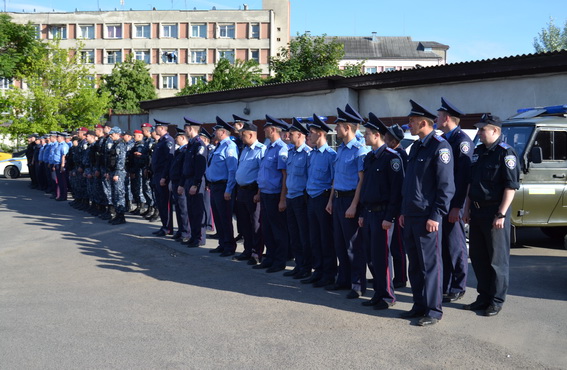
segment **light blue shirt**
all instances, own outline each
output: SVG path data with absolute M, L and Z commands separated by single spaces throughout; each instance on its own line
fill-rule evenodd
M 240 156 L 238 168 L 235 175 L 236 181 L 239 185 L 248 185 L 257 182 L 258 173 L 259 171 L 261 162 L 266 150 L 266 146 L 257 141 L 250 146 L 245 146 Z
M 69 149 L 69 147 L 66 142 L 60 142 L 62 143 L 57 142 L 53 150 L 53 163 L 56 164 L 61 164 L 62 158 L 64 156 L 68 153 Z
M 363 171 L 364 158 L 369 151 L 370 151 L 368 147 L 362 144 L 354 137 L 348 144 L 341 143 L 337 151 L 337 155 L 335 163 L 335 173 L 334 189 L 341 191 L 351 191 L 356 189 L 359 180 L 358 173 Z
M 46 161 L 50 164 L 55 164 L 54 159 L 54 151 L 56 144 L 56 142 L 51 142 L 47 145 L 46 152 L 47 150 L 46 157 Z
M 39 149 L 38 160 L 43 162 L 44 160 L 44 156 L 46 145 L 47 144 L 42 144 Z
M 289 150 L 286 165 L 287 169 L 286 171 L 287 175 L 286 179 L 287 193 L 286 198 L 292 199 L 303 195 L 306 188 L 307 180 L 307 170 L 309 158 L 309 153 L 313 150 L 304 143 L 298 149 L 294 146 Z
M 238 150 L 235 143 L 228 137 L 221 141 L 217 147 L 210 156 L 206 173 L 206 177 L 210 182 L 227 181 L 225 193 L 232 193 L 233 190 L 236 184 L 235 176 L 238 166 Z
M 337 154 L 335 150 L 325 143 L 324 145 L 311 151 L 309 156 L 308 173 L 308 178 L 306 186 L 306 189 L 309 196 L 314 197 L 318 196 L 325 191 L 331 189 L 334 176 L 334 162 L 335 164 Z
M 267 148 L 263 159 L 261 163 L 257 181 L 260 191 L 267 194 L 274 194 L 281 193 L 283 176 L 282 170 L 286 170 L 286 163 L 288 155 L 288 147 L 280 138 L 274 142 L 270 143 Z

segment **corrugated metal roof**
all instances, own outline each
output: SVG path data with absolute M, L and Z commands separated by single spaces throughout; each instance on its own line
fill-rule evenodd
M 327 40 L 335 40 L 343 44 L 345 53 L 344 59 L 438 59 L 442 59 L 439 55 L 431 51 L 424 51 L 424 48 L 437 48 L 445 50 L 448 49 L 448 45 L 428 41 L 424 42 L 414 41 L 409 37 L 385 37 L 381 36 L 369 37 L 341 37 L 326 37 Z

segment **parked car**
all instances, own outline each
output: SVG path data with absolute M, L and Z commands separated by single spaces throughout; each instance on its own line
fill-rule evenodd
M 24 174 L 29 174 L 27 163 L 27 159 L 24 154 L 24 156 L 20 156 L 7 159 L 0 161 L 0 174 L 3 174 L 6 178 L 10 179 L 14 179 L 19 177 Z

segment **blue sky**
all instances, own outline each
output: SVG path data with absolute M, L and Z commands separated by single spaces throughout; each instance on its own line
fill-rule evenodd
M 370 36 L 374 30 L 381 36 L 411 36 L 414 41 L 435 41 L 449 45 L 448 59 L 450 63 L 525 54 L 534 52 L 533 39 L 553 16 L 556 25 L 563 26 L 567 18 L 567 0 L 478 0 L 474 1 L 442 0 L 425 1 L 421 0 L 390 1 L 378 0 L 291 0 L 291 23 L 292 35 L 309 30 L 313 35 L 350 36 Z M 68 0 L 3 0 L 8 11 L 56 11 L 95 10 L 99 7 L 104 10 L 123 9 L 148 10 L 154 7 L 161 10 L 180 9 L 211 9 L 214 5 L 218 9 L 238 9 L 245 2 L 252 9 L 261 9 L 262 0 L 148 0 L 142 1 L 124 0 L 124 7 L 119 0 L 97 0 L 84 3 Z

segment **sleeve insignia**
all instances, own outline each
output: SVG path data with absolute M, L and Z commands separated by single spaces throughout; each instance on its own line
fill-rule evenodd
M 460 150 L 463 154 L 467 154 L 470 150 L 470 145 L 468 141 L 462 141 L 460 145 Z
M 442 163 L 447 164 L 450 162 L 451 158 L 451 154 L 449 149 L 447 148 L 441 148 L 439 151 L 439 157 Z
M 511 170 L 515 169 L 516 165 L 516 157 L 513 155 L 508 155 L 504 157 L 504 161 L 506 166 L 507 167 Z
M 204 153 L 205 148 L 204 146 L 200 146 L 198 150 L 198 153 L 199 155 L 203 155 Z
M 401 168 L 401 162 L 399 158 L 395 158 L 391 160 L 390 163 L 392 170 L 396 172 L 399 172 Z

